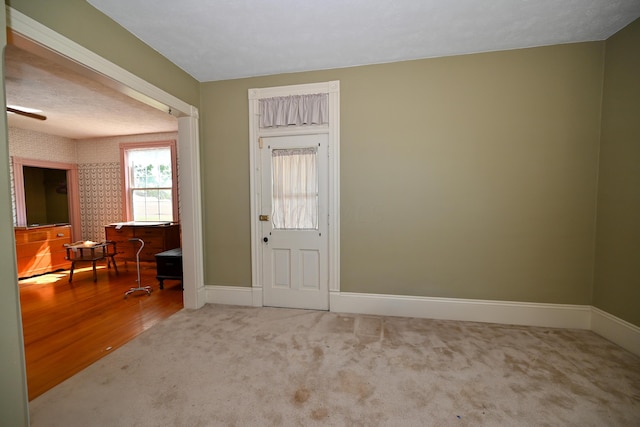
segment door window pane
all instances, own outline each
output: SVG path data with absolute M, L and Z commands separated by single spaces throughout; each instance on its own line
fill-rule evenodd
M 283 149 L 272 149 L 272 181 L 273 185 L 272 198 L 272 221 L 274 229 L 297 230 L 318 230 L 318 182 L 317 159 L 317 148 L 311 147 L 309 148 Z

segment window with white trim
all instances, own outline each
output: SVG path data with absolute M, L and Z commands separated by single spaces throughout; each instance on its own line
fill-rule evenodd
M 121 144 L 122 169 L 123 175 L 125 215 L 127 221 L 178 222 L 178 205 L 177 186 L 176 153 L 175 141 L 167 141 L 163 142 L 127 144 Z

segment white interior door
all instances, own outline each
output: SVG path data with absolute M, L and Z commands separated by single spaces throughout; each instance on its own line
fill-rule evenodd
M 261 159 L 261 214 L 263 291 L 263 305 L 268 306 L 329 310 L 328 271 L 328 134 L 297 135 L 262 138 Z

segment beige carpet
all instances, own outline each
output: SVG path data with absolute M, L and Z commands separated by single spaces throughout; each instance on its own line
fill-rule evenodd
M 509 326 L 477 323 L 337 314 L 317 311 L 208 305 L 199 311 L 182 310 L 90 367 L 31 402 L 32 426 L 384 426 L 640 426 L 640 358 L 588 331 Z

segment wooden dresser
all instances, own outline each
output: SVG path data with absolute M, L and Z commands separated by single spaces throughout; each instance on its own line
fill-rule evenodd
M 149 262 L 155 262 L 155 254 L 180 247 L 180 231 L 179 224 L 175 223 L 164 223 L 153 225 L 129 222 L 130 223 L 116 223 L 105 226 L 105 232 L 106 240 L 110 240 L 116 242 L 116 258 L 120 260 L 129 261 L 135 261 L 137 252 L 140 246 L 139 242 L 130 242 L 129 239 L 138 238 L 144 240 L 144 247 L 140 255 L 140 261 Z
M 71 243 L 71 225 L 48 225 L 46 226 L 20 227 L 15 228 L 16 249 L 17 261 L 18 277 L 23 278 L 54 271 L 61 269 L 69 269 L 70 263 L 66 258 L 66 249 L 64 245 Z

